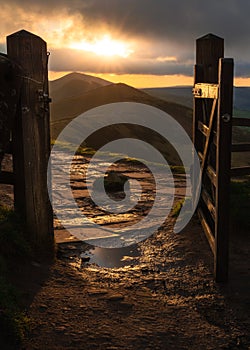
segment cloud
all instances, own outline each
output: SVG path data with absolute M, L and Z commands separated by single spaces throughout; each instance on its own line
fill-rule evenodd
M 193 35 L 201 35 L 211 31 L 215 32 L 219 35 L 230 37 L 232 43 L 245 42 L 249 35 L 250 26 L 249 22 L 250 2 L 243 0 L 212 0 L 208 1 L 192 0 L 187 1 L 165 0 L 73 0 L 46 0 L 42 1 L 34 0 L 9 0 L 7 4 L 37 11 L 53 13 L 63 10 L 67 10 L 69 14 L 81 14 L 83 23 L 89 24 L 96 28 L 104 25 L 116 31 L 134 36 L 163 39 L 167 36 L 171 41 L 175 40 L 192 39 Z
M 78 68 L 81 64 L 96 71 L 98 67 L 104 71 L 111 69 L 106 61 L 94 67 L 92 63 L 98 61 L 96 57 L 86 55 L 83 61 L 79 60 L 73 52 L 67 55 L 72 58 L 64 59 L 59 48 L 67 47 L 68 43 L 80 37 L 90 41 L 102 33 L 109 32 L 115 37 L 135 43 L 135 53 L 126 60 L 119 60 L 119 66 L 114 65 L 114 72 L 135 72 L 149 74 L 191 74 L 194 55 L 195 39 L 210 32 L 225 38 L 226 57 L 235 57 L 237 75 L 244 76 L 249 75 L 250 49 L 248 45 L 250 33 L 250 23 L 249 19 L 250 7 L 250 2 L 245 0 L 215 0 L 205 1 L 192 0 L 186 1 L 166 0 L 59 0 L 10 0 L 2 8 L 0 18 L 2 33 L 14 31 L 24 27 L 37 33 L 47 40 L 51 48 L 52 58 L 51 69 L 65 71 L 67 67 L 71 70 Z M 159 60 L 163 57 L 176 57 L 176 62 Z M 87 58 L 91 58 L 93 62 L 88 62 Z
M 235 67 L 235 75 L 238 77 L 246 78 L 250 78 L 250 62 L 238 62 Z
M 191 76 L 193 73 L 193 62 L 186 63 L 186 64 L 181 61 L 169 60 L 146 59 L 130 58 L 101 58 L 89 52 L 82 52 L 78 50 L 56 49 L 50 57 L 49 66 L 50 70 L 57 71 L 66 71 L 70 70 L 77 71 L 82 71 L 96 73 L 134 74 L 145 74 L 164 75 L 181 74 Z

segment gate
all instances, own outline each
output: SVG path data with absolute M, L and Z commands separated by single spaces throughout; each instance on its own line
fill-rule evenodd
M 233 96 L 233 59 L 228 59 L 224 58 L 224 40 L 212 34 L 209 34 L 197 40 L 195 73 L 193 94 L 194 98 L 193 141 L 201 162 L 202 181 L 201 196 L 198 208 L 198 214 L 205 233 L 214 256 L 214 274 L 217 282 L 225 282 L 228 277 L 228 264 L 230 205 L 230 182 L 231 160 L 232 128 Z

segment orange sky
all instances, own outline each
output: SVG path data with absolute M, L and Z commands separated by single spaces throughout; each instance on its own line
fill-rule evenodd
M 182 86 L 186 85 L 193 86 L 193 77 L 191 77 L 180 75 L 174 75 L 158 76 L 154 75 L 126 74 L 121 75 L 109 74 L 96 74 L 85 72 L 79 72 L 81 73 L 90 74 L 109 81 L 115 83 L 123 82 L 124 83 L 132 86 L 137 88 L 158 87 L 162 87 L 175 86 L 182 85 Z M 250 86 L 250 78 L 234 78 L 234 86 Z M 61 72 L 55 72 L 49 71 L 49 79 L 54 80 L 63 76 L 71 72 L 65 72 L 67 71 Z
M 193 85 L 192 71 L 195 60 L 195 40 L 212 29 L 225 39 L 225 56 L 235 58 L 236 73 L 240 76 L 249 76 L 250 62 L 250 56 L 245 44 L 247 41 L 243 42 L 231 35 L 232 28 L 234 24 L 234 31 L 239 30 L 237 23 L 232 21 L 227 29 L 223 30 L 220 15 L 216 17 L 212 10 L 208 18 L 208 11 L 201 8 L 200 14 L 203 20 L 191 17 L 192 22 L 195 26 L 194 30 L 188 26 L 185 28 L 188 18 L 185 8 L 191 6 L 183 2 L 182 6 L 171 4 L 178 7 L 178 18 L 174 18 L 170 13 L 167 3 L 171 0 L 158 0 L 153 7 L 146 4 L 143 12 L 139 4 L 144 0 L 135 0 L 131 11 L 127 8 L 122 8 L 117 5 L 120 0 L 109 0 L 114 4 L 114 8 L 106 9 L 104 2 L 97 2 L 93 0 L 78 0 L 79 4 L 82 4 L 81 11 L 76 5 L 74 9 L 74 2 L 41 2 L 30 2 L 26 0 L 10 0 L 1 5 L 0 18 L 0 51 L 6 52 L 6 36 L 19 30 L 24 29 L 42 37 L 47 42 L 48 50 L 51 54 L 49 61 L 49 79 L 53 80 L 68 73 L 75 71 L 96 76 L 115 83 L 122 82 L 137 88 L 188 85 Z M 235 78 L 235 86 L 250 86 L 250 77 L 248 78 Z M 121 22 L 116 12 L 124 18 Z M 110 16 L 114 19 L 112 23 L 108 20 Z M 202 3 L 204 7 L 211 6 L 206 3 Z M 234 17 L 231 9 L 228 14 Z M 216 18 L 212 27 L 210 22 Z M 242 15 L 249 12 L 243 10 Z M 138 33 L 138 25 L 142 27 Z M 127 10 L 127 17 L 123 15 Z M 177 24 L 182 23 L 182 28 Z M 156 11 L 152 13 L 152 7 Z M 94 14 L 99 13 L 99 17 Z

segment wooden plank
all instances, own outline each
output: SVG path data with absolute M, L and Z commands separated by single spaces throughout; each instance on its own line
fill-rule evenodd
M 197 83 L 196 85 L 195 83 L 193 90 L 193 94 L 195 98 L 203 98 L 214 99 L 218 99 L 218 84 L 199 83 Z
M 199 120 L 198 123 L 198 130 L 206 137 L 208 134 L 209 130 L 208 126 L 203 123 Z
M 205 168 L 207 164 L 209 148 L 211 144 L 213 137 L 213 132 L 215 116 L 215 110 L 217 105 L 217 101 L 218 100 L 214 99 L 211 111 L 208 129 L 208 133 L 207 135 L 205 144 L 203 157 L 201 167 L 202 176 L 203 178 Z
M 203 188 L 202 190 L 202 194 L 201 195 L 203 200 L 206 205 L 206 206 L 208 209 L 214 221 L 216 220 L 216 214 L 215 207 L 212 202 L 212 200 L 209 194 L 206 190 L 206 189 Z
M 199 151 L 198 154 L 200 161 L 204 160 L 203 159 L 203 153 Z
M 217 176 L 215 170 L 210 166 L 208 166 L 207 169 L 207 174 L 210 180 L 215 187 L 216 185 L 216 178 Z
M 198 208 L 197 212 L 204 231 L 208 241 L 210 247 L 213 253 L 214 255 L 215 253 L 215 240 L 209 225 L 206 220 L 206 218 L 201 208 Z
M 14 185 L 14 174 L 11 172 L 4 171 L 0 171 L 0 184 L 5 184 Z
M 231 177 L 235 177 L 240 176 L 250 175 L 250 166 L 245 166 L 241 167 L 237 167 L 231 168 Z
M 250 143 L 239 143 L 237 144 L 232 144 L 231 149 L 232 152 L 249 152 L 250 150 Z
M 226 282 L 228 278 L 228 261 L 229 235 L 230 201 L 230 187 L 231 165 L 232 123 L 233 99 L 233 72 L 234 66 L 233 59 L 220 59 L 219 66 L 219 96 L 217 126 L 217 138 L 216 161 L 216 201 L 215 205 L 216 209 L 215 234 L 215 277 L 217 282 Z
M 203 136 L 207 137 L 209 128 L 207 128 L 209 127 L 200 121 L 198 121 L 198 129 L 203 135 Z M 214 129 L 213 132 L 213 141 L 212 141 L 215 146 L 216 146 L 217 139 L 216 138 L 216 133 Z
M 250 127 L 250 119 L 246 118 L 241 118 L 233 117 L 233 118 L 232 122 L 233 126 L 245 126 Z
M 39 91 L 43 92 L 42 97 L 48 95 L 48 70 L 47 63 L 48 59 L 46 42 L 39 37 L 26 31 L 22 30 L 7 37 L 7 46 L 8 56 L 23 67 L 23 87 L 21 93 L 21 101 L 19 113 L 17 119 L 16 131 L 13 135 L 13 140 L 14 144 L 13 151 L 14 166 L 16 186 L 15 197 L 16 205 L 17 209 L 25 214 L 25 218 L 29 239 L 33 242 L 36 247 L 44 253 L 53 253 L 53 214 L 47 191 L 47 168 L 50 151 L 50 141 L 49 108 L 48 104 L 45 100 L 40 98 Z

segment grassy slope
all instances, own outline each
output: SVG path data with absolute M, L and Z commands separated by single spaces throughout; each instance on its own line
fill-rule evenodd
M 54 96 L 51 108 L 52 130 L 52 138 L 55 139 L 61 131 L 73 118 L 86 111 L 98 106 L 110 103 L 131 101 L 148 104 L 163 110 L 173 116 L 184 128 L 191 137 L 192 130 L 192 98 L 192 87 L 181 87 L 150 89 L 138 90 L 124 84 L 112 84 L 97 78 L 76 73 L 73 73 L 51 83 L 51 95 Z M 167 156 L 170 163 L 176 164 L 177 159 L 173 152 L 164 146 L 163 140 L 158 138 L 154 135 L 148 133 L 144 130 L 139 129 L 135 130 L 129 129 L 125 126 L 120 125 L 119 127 L 109 128 L 102 132 L 102 135 L 97 133 L 87 140 L 89 146 L 96 148 L 114 139 L 110 136 L 115 134 L 118 138 L 126 135 L 126 137 L 138 137 L 146 141 L 150 140 L 160 151 Z M 248 106 L 249 101 L 248 97 L 250 90 L 249 88 L 235 88 L 235 95 L 236 107 Z M 233 131 L 233 138 L 234 142 L 249 142 L 250 137 L 249 128 L 244 129 L 235 127 Z M 249 153 L 242 153 L 240 154 L 233 154 L 233 165 L 238 166 L 250 163 L 250 157 Z M 236 108 L 234 112 L 237 117 L 250 117 L 250 111 L 244 111 Z
M 70 98 L 55 102 L 51 105 L 52 127 L 52 138 L 55 139 L 63 128 L 75 117 L 88 110 L 101 105 L 117 102 L 135 102 L 147 104 L 158 108 L 170 114 L 182 125 L 189 135 L 191 135 L 192 115 L 192 110 L 180 105 L 155 98 L 145 93 L 124 84 L 112 84 L 112 85 L 101 87 L 87 92 L 80 96 Z M 168 145 L 166 146 L 165 140 L 161 137 L 144 128 L 134 127 L 128 127 L 128 125 L 118 125 L 120 126 L 109 127 L 101 132 L 95 134 L 87 140 L 87 146 L 97 148 L 116 138 L 127 137 L 140 139 L 150 143 L 161 151 L 167 157 L 170 164 L 179 164 L 177 153 Z M 118 118 L 116 123 L 123 123 Z M 87 123 L 85 128 L 88 128 Z M 72 130 L 72 133 L 76 132 Z
M 185 86 L 183 87 L 176 87 L 156 88 L 152 88 L 144 89 L 142 90 L 153 96 L 169 101 L 173 102 L 192 108 L 193 103 L 192 100 L 193 99 L 192 92 L 192 86 Z M 238 116 L 250 117 L 250 87 L 234 87 L 234 103 L 235 115 Z
M 21 304 L 21 296 L 18 290 L 13 286 L 12 279 L 13 272 L 16 268 L 15 263 L 21 265 L 23 261 L 29 259 L 31 255 L 31 250 L 24 236 L 22 229 L 22 224 L 17 216 L 13 211 L 0 205 L 0 331 L 0 339 L 1 349 L 19 349 L 24 334 L 28 327 L 29 322 L 22 309 Z
M 86 92 L 97 88 L 103 86 L 109 85 L 111 83 L 105 80 L 87 75 L 76 73 L 71 73 L 56 80 L 50 82 L 49 85 L 50 92 L 50 96 L 52 100 L 58 102 L 58 101 L 81 95 Z
M 189 108 L 192 108 L 193 104 L 192 95 L 192 87 L 190 86 L 186 86 L 184 87 L 177 87 L 157 88 L 150 88 L 142 89 L 142 92 L 143 91 L 157 98 L 158 98 L 171 102 L 185 106 Z

